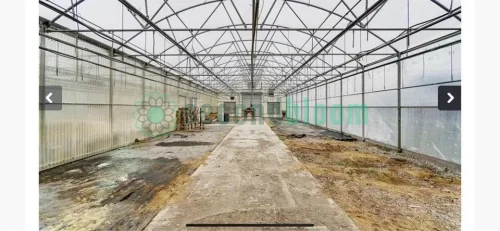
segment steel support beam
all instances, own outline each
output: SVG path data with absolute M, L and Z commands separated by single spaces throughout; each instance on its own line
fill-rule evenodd
M 248 77 L 248 74 L 220 74 L 217 76 L 226 77 Z M 265 76 L 272 77 L 280 76 L 281 75 L 271 74 L 260 74 L 258 75 L 254 75 L 254 77 L 261 77 Z M 188 77 L 191 76 L 212 76 L 212 74 L 194 74 L 190 75 L 183 75 Z M 311 77 L 316 75 L 309 74 L 307 75 L 300 75 L 306 77 Z M 219 81 L 217 80 L 212 80 L 215 81 Z M 330 76 L 334 76 L 333 74 Z M 258 80 L 261 81 L 263 80 Z
M 252 38 L 251 57 L 251 87 L 253 90 L 254 86 L 254 77 L 255 71 L 254 73 L 255 57 L 255 51 L 257 32 L 258 17 L 259 9 L 259 0 L 253 0 L 253 9 L 252 28 Z
M 133 12 L 141 18 L 146 22 L 153 28 L 173 44 L 175 45 L 197 63 L 204 68 L 217 79 L 221 81 L 226 87 L 235 93 L 236 93 L 228 84 L 223 81 L 209 69 L 199 60 L 193 55 L 185 48 L 167 34 L 163 31 L 152 21 L 136 8 L 126 0 L 117 0 L 120 2 L 128 9 Z
M 405 38 L 421 31 L 426 28 L 428 28 L 441 22 L 452 17 L 461 13 L 461 7 L 457 7 L 453 13 L 443 15 L 439 18 L 411 32 L 395 38 L 385 43 L 367 51 L 361 52 L 357 57 L 350 60 L 335 66 L 326 71 L 312 79 L 308 80 L 303 83 L 304 84 L 317 78 L 336 69 L 354 61 L 361 58 L 371 54 L 376 51 L 381 49 Z M 457 31 L 428 42 L 424 44 L 431 44 L 441 40 L 441 38 L 450 38 L 461 34 L 461 31 Z M 393 58 L 397 56 L 397 54 L 381 59 L 386 60 Z M 415 47 L 406 50 L 408 51 L 415 50 Z M 416 47 L 422 47 L 420 45 Z M 377 63 L 382 60 L 378 60 Z M 356 69 L 352 71 L 357 71 Z
M 357 18 L 353 21 L 343 30 L 339 33 L 329 42 L 324 46 L 317 52 L 303 63 L 288 76 L 279 83 L 272 89 L 274 90 L 287 80 L 294 75 L 303 68 L 310 62 L 329 47 L 332 45 L 346 33 L 371 13 L 387 1 L 388 0 L 378 0 L 363 13 Z
M 216 31 L 214 32 L 237 31 L 252 31 L 252 28 L 162 28 L 161 30 L 165 32 L 193 32 L 198 31 L 205 32 L 209 32 Z M 315 31 L 341 31 L 345 28 L 279 28 L 273 27 L 271 28 L 257 28 L 256 31 L 302 31 L 306 32 Z M 398 31 L 403 32 L 416 30 L 416 28 L 351 28 L 350 31 L 368 31 L 372 32 L 379 31 Z M 150 32 L 157 31 L 154 29 L 143 29 L 139 28 L 135 29 L 120 29 L 100 29 L 97 31 L 104 32 Z M 429 28 L 425 31 L 460 31 L 462 28 Z M 85 33 L 92 32 L 94 31 L 82 29 L 78 30 L 68 29 L 61 32 L 76 32 Z M 46 32 L 59 32 L 61 31 L 49 30 Z M 245 26 L 248 24 L 240 24 Z
M 246 56 L 252 56 L 252 54 L 244 53 L 215 53 L 213 54 L 209 53 L 207 54 L 193 54 L 194 56 L 201 57 L 216 57 L 214 56 L 223 57 Z M 315 54 L 307 53 L 285 53 L 281 54 L 277 53 L 259 53 L 255 54 L 254 52 L 254 55 L 263 56 L 276 56 L 280 57 L 287 56 L 311 56 Z M 163 54 L 151 55 L 154 56 L 175 57 L 184 56 L 188 56 L 188 54 L 182 53 L 178 54 Z M 330 56 L 335 56 L 352 55 L 354 56 L 359 54 L 357 53 L 329 53 L 327 54 L 323 54 L 321 55 Z M 369 55 L 376 56 L 385 56 L 394 55 L 394 53 L 379 53 L 377 54 L 371 54 Z M 145 56 L 143 55 L 130 55 L 131 57 L 140 56 Z
M 124 64 L 141 70 L 144 69 L 142 68 L 144 67 L 131 64 L 118 59 L 111 56 L 105 55 L 95 51 L 75 45 L 65 41 L 49 36 L 40 33 L 40 37 L 50 39 L 57 42 L 74 48 L 83 51 L 87 52 L 106 59 L 110 60 L 110 62 L 115 62 Z M 166 79 L 176 80 L 176 81 L 181 77 L 177 75 L 173 75 L 178 79 L 167 76 L 168 74 L 167 72 L 164 77 Z M 214 88 L 207 88 L 212 92 L 210 93 L 214 93 L 218 90 Z M 148 72 L 154 74 L 159 74 L 156 72 L 154 72 L 150 70 L 145 70 Z M 201 87 L 200 83 L 199 85 L 198 83 L 198 87 Z M 131 74 L 127 72 L 126 74 Z M 114 48 L 113 51 L 115 51 Z
M 91 26 L 74 17 L 70 15 L 68 15 L 59 9 L 43 1 L 39 1 L 39 4 L 55 12 L 60 14 L 77 23 L 88 28 L 88 29 L 92 31 L 98 36 L 104 39 L 120 45 L 138 54 L 142 54 L 144 52 L 141 52 L 136 49 L 121 42 L 114 38 L 114 37 L 102 32 L 100 32 Z M 180 72 L 164 64 L 159 62 L 147 55 L 143 55 L 148 59 L 152 60 L 156 63 L 161 67 L 164 67 L 173 71 Z M 115 51 L 117 50 L 116 48 Z
M 108 68 L 114 71 L 122 73 L 140 78 L 144 78 L 143 76 L 121 70 L 122 69 L 111 68 L 102 64 L 94 62 L 73 56 L 57 51 L 43 47 L 39 46 L 40 50 L 48 52 L 67 58 L 84 62 L 92 64 L 99 67 Z M 153 79 L 145 78 L 150 81 L 164 84 L 163 83 L 154 79 Z M 180 87 L 177 88 L 181 89 L 194 92 L 193 90 Z M 145 71 L 149 71 L 148 70 L 141 68 L 138 69 Z M 179 83 L 181 78 L 181 77 L 177 77 L 179 78 Z M 170 84 L 169 84 L 165 84 L 167 85 L 174 86 Z M 132 66 L 134 65 L 126 64 Z
M 231 69 L 244 69 L 249 67 L 247 66 L 232 66 L 228 67 L 220 66 L 206 66 L 209 68 Z M 255 69 L 264 69 L 271 68 L 286 69 L 290 69 L 294 67 L 290 66 L 257 66 L 259 67 L 255 67 Z M 311 66 L 308 68 L 316 68 L 320 69 L 324 67 L 322 66 Z M 196 69 L 205 69 L 202 67 L 190 67 L 188 68 Z M 359 68 L 356 66 L 347 66 L 344 68 Z M 186 66 L 180 66 L 182 67 L 177 67 L 180 68 L 187 68 Z M 316 76 L 315 74 L 314 76 Z
M 48 23 L 48 27 L 49 26 L 54 23 L 61 17 L 66 13 L 70 11 L 74 8 L 86 0 L 79 0 L 79 1 L 69 7 L 62 13 L 61 13 Z
M 451 10 L 447 8 L 443 4 L 436 0 L 429 0 L 438 6 L 442 9 L 449 13 L 451 12 Z M 461 21 L 461 18 L 457 15 L 453 16 L 459 21 Z
M 400 58 L 393 61 L 376 66 L 366 69 L 367 67 L 372 66 L 380 62 L 379 60 L 366 65 L 364 65 L 364 71 L 370 71 L 388 65 L 396 63 L 396 62 L 415 57 L 421 55 L 450 46 L 461 43 L 461 40 L 457 40 L 431 49 L 426 50 L 410 55 L 405 56 L 404 58 Z M 348 71 L 334 76 L 334 78 L 336 77 L 337 78 L 331 82 L 333 82 L 342 80 L 342 79 L 351 77 L 355 75 L 357 70 L 351 70 L 353 71 Z M 415 47 L 400 53 L 400 55 L 407 54 L 412 51 L 420 49 Z M 286 93 L 291 93 L 300 91 L 305 89 L 309 89 L 311 87 L 309 86 L 305 88 L 299 88 L 293 91 Z M 327 79 L 320 82 L 324 82 L 328 83 L 328 81 L 332 79 Z M 344 75 L 344 77 L 341 76 Z

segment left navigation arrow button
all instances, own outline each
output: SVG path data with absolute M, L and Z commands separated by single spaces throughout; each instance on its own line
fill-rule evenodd
M 60 86 L 40 86 L 39 89 L 39 106 L 40 110 L 61 110 L 62 108 L 62 87 Z
M 52 96 L 52 92 L 51 92 L 45 97 L 46 99 L 49 103 L 53 103 L 51 99 L 49 98 Z

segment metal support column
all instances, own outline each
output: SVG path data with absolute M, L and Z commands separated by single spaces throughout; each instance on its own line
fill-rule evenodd
M 326 125 L 325 126 L 328 130 L 328 81 L 325 85 L 325 105 L 326 103 L 325 110 L 326 110 L 325 117 L 325 121 Z
M 397 101 L 398 109 L 398 145 L 397 143 L 398 152 L 402 152 L 401 139 L 402 134 L 401 133 L 401 88 L 402 72 L 401 61 L 399 61 L 397 63 L 397 86 L 398 84 L 397 90 L 397 94 L 398 94 L 397 98 L 398 102 Z M 397 56 L 398 61 L 399 60 L 400 60 L 401 56 L 399 53 Z
M 342 75 L 340 75 L 340 80 L 341 78 L 340 83 L 340 133 L 343 134 L 343 96 L 342 98 L 343 94 L 343 84 Z
M 304 122 L 303 119 L 303 108 L 302 110 L 303 104 L 303 99 L 304 101 L 303 94 L 303 90 L 301 93 L 301 103 L 299 107 L 300 113 L 300 118 L 301 120 L 299 121 Z
M 142 85 L 141 89 L 142 93 L 142 104 L 143 108 L 145 106 L 144 102 L 145 100 L 144 95 L 145 97 L 145 71 L 146 65 L 144 65 L 144 69 L 142 71 Z
M 285 114 L 286 112 L 285 119 L 289 118 L 288 117 L 288 113 L 292 110 L 289 110 L 289 105 L 288 107 L 289 103 L 288 96 L 289 95 L 285 94 L 285 112 L 286 110 Z
M 163 78 L 164 83 L 163 86 L 163 98 L 164 102 L 167 102 L 169 100 L 167 96 L 167 72 L 165 71 L 163 71 L 163 73 L 165 76 L 165 78 Z
M 110 129 L 110 133 L 111 147 L 114 147 L 114 138 L 113 133 L 114 129 L 113 126 L 113 103 L 114 87 L 113 68 L 113 62 L 111 58 L 113 58 L 113 54 L 114 52 L 112 47 L 110 50 L 110 60 L 109 67 L 110 65 L 109 76 L 109 117 Z
M 366 141 L 365 136 L 365 100 L 365 76 L 364 67 L 362 67 L 362 73 L 361 78 L 362 76 L 362 95 L 361 93 L 362 99 L 361 111 L 362 119 L 362 140 L 365 141 Z
M 177 105 L 180 106 L 178 105 L 180 101 L 180 95 L 181 97 L 180 91 L 181 77 L 178 77 L 177 84 L 177 102 L 178 100 Z
M 315 126 L 318 126 L 317 122 L 318 118 L 318 105 L 317 101 L 318 97 L 317 92 L 317 84 L 315 84 L 315 107 L 314 120 Z
M 40 110 L 39 113 L 39 135 L 40 133 L 39 140 L 40 144 L 39 145 L 39 150 L 40 156 L 45 156 L 45 151 L 47 144 L 46 140 L 45 119 L 46 113 L 44 110 Z M 39 57 L 40 62 L 39 65 L 39 86 L 45 86 L 45 57 L 46 51 L 42 50 L 40 50 Z M 40 37 L 40 47 L 45 47 L 46 43 L 45 42 L 45 37 Z M 46 32 L 46 26 L 42 25 L 41 25 L 40 29 L 40 33 L 43 34 Z M 45 95 L 45 92 L 43 92 L 42 95 Z M 39 161 L 42 162 L 42 160 Z M 39 107 L 41 106 L 40 104 Z

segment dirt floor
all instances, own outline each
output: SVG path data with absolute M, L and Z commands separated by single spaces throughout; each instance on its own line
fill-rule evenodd
M 233 127 L 233 125 L 206 125 L 205 130 L 179 131 L 175 132 L 168 138 L 163 137 L 145 142 L 139 142 L 133 145 L 67 164 L 41 172 L 39 176 L 40 196 L 39 206 L 40 230 L 142 230 L 173 196 L 180 192 L 190 176 L 206 159 L 211 152 Z
M 296 169 L 307 169 L 320 182 L 323 191 L 335 201 L 351 218 L 361 230 L 460 230 L 461 180 L 459 171 L 425 161 L 407 157 L 386 148 L 364 142 L 355 141 L 351 142 L 338 141 L 320 133 L 321 129 L 304 124 L 292 125 L 284 123 L 279 124 L 270 120 L 266 120 L 273 130 L 284 142 L 301 163 Z M 291 134 L 301 135 L 306 134 L 304 138 L 292 138 Z

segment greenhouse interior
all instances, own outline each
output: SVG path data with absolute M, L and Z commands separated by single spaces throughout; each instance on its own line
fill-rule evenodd
M 243 230 L 441 230 L 460 229 L 461 167 L 461 123 L 460 100 L 461 72 L 461 0 L 200 0 L 39 0 L 40 134 L 39 161 L 39 225 L 41 230 Z

